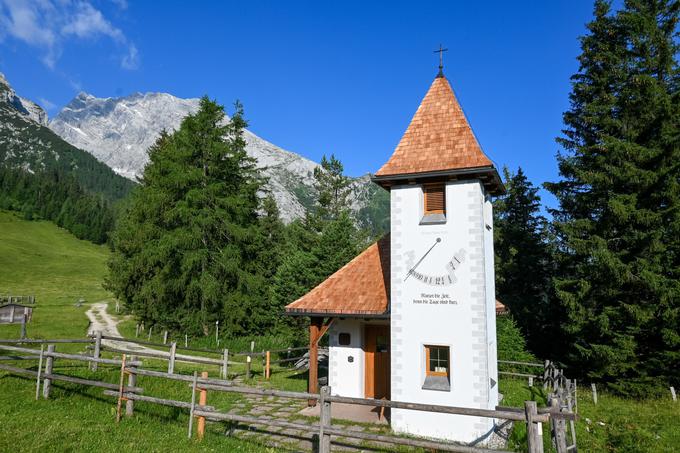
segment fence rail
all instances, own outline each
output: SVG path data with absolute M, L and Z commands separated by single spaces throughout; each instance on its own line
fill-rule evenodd
M 263 374 L 268 380 L 272 373 L 271 365 L 279 365 L 300 360 L 306 356 L 290 357 L 290 353 L 296 351 L 307 350 L 307 347 L 289 348 L 254 352 L 254 342 L 251 342 L 251 351 L 231 352 L 227 349 L 221 351 L 207 349 L 183 347 L 178 346 L 176 342 L 164 343 L 159 343 L 143 340 L 118 337 L 104 335 L 100 332 L 95 332 L 90 335 L 91 339 L 82 342 L 94 342 L 94 356 L 98 357 L 104 350 L 121 354 L 135 354 L 139 356 L 169 361 L 168 366 L 169 373 L 173 371 L 175 362 L 192 363 L 206 365 L 215 365 L 221 367 L 221 374 L 224 379 L 228 378 L 228 366 L 245 366 L 243 373 L 231 373 L 235 375 L 244 374 L 247 379 L 251 378 L 253 358 L 262 357 Z M 167 349 L 167 353 L 160 351 L 143 351 L 127 349 L 119 343 L 128 343 Z M 177 351 L 193 351 L 220 355 L 221 359 L 193 356 L 185 354 L 177 354 Z M 286 353 L 286 357 L 275 360 L 270 359 L 272 353 L 281 354 Z M 239 361 L 229 360 L 230 357 L 245 357 L 245 361 Z M 116 342 L 116 346 L 108 345 L 103 341 Z
M 32 304 L 36 304 L 35 295 L 14 295 L 0 294 L 0 303 L 15 303 Z
M 75 384 L 103 388 L 105 395 L 119 398 L 119 415 L 122 401 L 126 401 L 126 415 L 133 415 L 134 401 L 142 401 L 155 404 L 166 405 L 190 410 L 192 424 L 195 417 L 199 419 L 199 438 L 202 427 L 200 420 L 229 421 L 249 424 L 286 427 L 318 433 L 318 446 L 321 453 L 329 452 L 331 447 L 331 436 L 354 438 L 369 441 L 448 451 L 471 453 L 504 453 L 500 451 L 436 441 L 353 431 L 339 425 L 331 425 L 330 403 L 339 403 L 421 411 L 479 417 L 510 420 L 527 424 L 529 451 L 541 453 L 543 449 L 542 439 L 538 434 L 540 423 L 550 423 L 551 431 L 559 453 L 566 451 L 561 449 L 567 436 L 566 422 L 572 423 L 577 418 L 570 408 L 563 407 L 557 398 L 551 399 L 551 407 L 538 409 L 534 401 L 527 401 L 524 408 L 499 407 L 493 410 L 435 405 L 385 400 L 331 396 L 330 387 L 322 387 L 320 394 L 237 386 L 230 380 L 204 377 L 193 376 L 143 369 L 141 361 L 131 360 L 124 354 L 121 359 L 107 359 L 85 355 L 61 353 L 54 351 L 55 344 L 49 344 L 47 351 L 2 344 L 0 349 L 29 354 L 41 362 L 37 371 L 1 364 L 0 369 L 11 373 L 36 377 L 38 390 L 42 379 L 44 397 L 49 397 L 50 382 L 63 381 Z M 301 400 L 313 400 L 320 403 L 320 422 L 309 424 L 281 420 L 224 413 L 205 403 L 207 390 L 214 391 L 271 396 Z M 114 365 L 121 367 L 121 382 L 117 384 L 59 374 L 52 372 L 55 358 Z M 135 384 L 138 376 L 186 382 L 192 387 L 191 402 L 181 401 L 141 394 L 144 389 Z M 196 392 L 201 392 L 201 398 L 196 403 Z M 127 385 L 123 379 L 123 375 L 128 375 Z M 562 396 L 565 400 L 569 397 L 562 391 Z M 43 357 L 47 362 L 42 367 Z M 76 344 L 81 341 L 69 341 Z

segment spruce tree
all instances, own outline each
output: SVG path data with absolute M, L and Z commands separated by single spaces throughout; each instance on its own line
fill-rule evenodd
M 314 201 L 314 207 L 304 218 L 291 223 L 286 230 L 286 238 L 280 265 L 273 280 L 273 301 L 279 312 L 289 303 L 304 295 L 357 255 L 366 244 L 366 234 L 357 228 L 355 219 L 350 215 L 349 196 L 349 178 L 343 174 L 343 167 L 341 162 L 332 155 L 329 160 L 324 156 L 320 166 L 314 172 L 317 197 Z M 303 323 L 298 319 L 285 318 L 282 322 L 282 329 L 302 329 Z
M 246 155 L 243 131 L 246 125 L 241 104 L 237 103 L 231 121 L 225 122 L 224 108 L 204 97 L 198 112 L 185 118 L 177 131 L 172 134 L 163 133 L 149 152 L 150 159 L 128 209 L 120 221 L 113 238 L 113 256 L 109 264 L 108 286 L 148 325 L 158 324 L 168 328 L 207 334 L 218 320 L 228 334 L 254 333 L 261 329 L 270 309 L 259 259 L 257 241 L 260 228 L 258 217 L 259 200 L 258 195 L 262 182 L 253 159 Z
M 349 210 L 348 199 L 351 190 L 349 177 L 343 174 L 344 170 L 343 164 L 332 153 L 330 158 L 323 156 L 319 167 L 314 168 L 315 186 L 318 196 L 315 208 L 315 214 L 323 221 L 334 220 L 340 217 L 341 214 Z
M 545 341 L 545 335 L 549 332 L 553 314 L 549 296 L 550 292 L 552 264 L 547 243 L 546 220 L 540 213 L 540 199 L 537 188 L 528 180 L 520 167 L 514 175 L 505 167 L 504 176 L 507 193 L 495 201 L 494 237 L 495 245 L 496 290 L 497 296 L 509 309 L 518 325 L 526 337 L 531 349 L 541 356 L 550 356 L 549 343 Z
M 680 356 L 680 243 L 679 206 L 680 112 L 677 29 L 680 5 L 677 1 L 657 0 L 628 0 L 621 11 L 612 13 L 608 2 L 596 1 L 594 19 L 588 26 L 589 33 L 581 40 L 580 70 L 572 78 L 571 108 L 564 114 L 565 130 L 558 140 L 566 152 L 558 156 L 561 181 L 546 185 L 559 199 L 559 209 L 554 211 L 555 227 L 559 239 L 560 277 L 555 280 L 557 294 L 568 316 L 563 323 L 565 335 L 574 343 L 568 359 L 589 378 L 606 382 L 614 389 L 627 394 L 644 393 L 671 383 L 678 385 Z

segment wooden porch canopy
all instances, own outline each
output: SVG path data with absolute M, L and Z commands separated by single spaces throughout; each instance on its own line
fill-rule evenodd
M 308 293 L 285 307 L 286 313 L 295 316 L 310 316 L 309 355 L 309 393 L 318 393 L 318 343 L 332 323 L 335 317 L 382 318 L 389 318 L 390 278 L 390 238 L 388 234 L 372 245 Z

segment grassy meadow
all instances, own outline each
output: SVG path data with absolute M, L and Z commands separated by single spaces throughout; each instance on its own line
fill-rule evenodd
M 54 385 L 52 399 L 35 401 L 35 383 L 33 379 L 17 377 L 0 371 L 0 451 L 210 451 L 262 452 L 275 450 L 262 445 L 257 436 L 242 440 L 224 436 L 225 425 L 209 422 L 205 439 L 201 442 L 187 438 L 188 411 L 137 402 L 134 417 L 115 424 L 115 398 L 103 396 L 102 390 L 58 382 Z M 85 336 L 88 323 L 85 313 L 89 303 L 112 300 L 101 284 L 106 271 L 107 249 L 76 238 L 49 222 L 22 220 L 12 213 L 0 212 L 0 294 L 35 295 L 38 303 L 27 332 L 31 338 L 80 338 Z M 680 403 L 673 403 L 671 399 L 640 401 L 625 400 L 600 391 L 598 406 L 591 402 L 589 389 L 580 388 L 578 412 L 581 418 L 577 425 L 578 449 L 583 452 L 672 452 L 680 449 Z M 269 382 L 263 383 L 261 361 L 256 359 L 253 365 L 254 377 L 249 384 L 298 391 L 305 390 L 306 375 L 278 367 Z M 502 404 L 521 407 L 526 399 L 534 399 L 544 406 L 546 398 L 539 386 L 530 388 L 524 380 L 500 379 L 500 390 L 505 396 Z M 143 394 L 188 401 L 191 393 L 186 384 L 141 376 L 137 384 L 145 389 Z M 57 359 L 55 372 L 117 382 L 119 371 L 111 367 L 102 367 L 94 374 L 82 364 Z M 246 407 L 251 403 L 240 395 L 211 392 L 207 403 L 226 411 L 237 406 Z M 525 427 L 517 424 L 511 436 L 510 446 L 518 451 L 525 449 Z M 256 339 L 256 349 L 287 346 L 276 338 L 262 337 Z M 245 350 L 251 339 L 234 339 L 220 345 L 234 351 Z M 0 325 L 0 338 L 18 338 L 19 326 Z M 136 321 L 129 319 L 118 325 L 125 336 L 134 336 Z M 165 362 L 144 360 L 145 368 L 164 370 Z M 85 351 L 84 345 L 58 345 L 58 351 Z M 190 365 L 178 363 L 176 370 L 187 375 L 195 370 Z M 545 451 L 550 451 L 548 427 L 544 426 Z M 217 376 L 217 367 L 206 367 L 211 376 Z M 81 307 L 76 307 L 75 302 L 82 298 L 87 302 Z M 154 339 L 159 341 L 161 332 L 154 332 Z M 182 344 L 183 339 L 180 333 L 175 339 Z M 30 361 L 17 364 L 26 368 Z

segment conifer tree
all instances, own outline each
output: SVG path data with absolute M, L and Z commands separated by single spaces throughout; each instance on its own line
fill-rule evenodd
M 495 201 L 494 215 L 496 286 L 497 296 L 509 309 L 518 325 L 526 337 L 531 349 L 542 356 L 549 356 L 549 342 L 545 342 L 545 334 L 552 322 L 552 316 L 549 295 L 550 291 L 552 266 L 546 238 L 546 220 L 540 213 L 540 199 L 537 188 L 528 180 L 520 167 L 514 175 L 505 167 L 504 176 L 507 193 Z
M 316 206 L 316 214 L 322 221 L 333 220 L 337 219 L 342 213 L 349 210 L 348 199 L 350 192 L 350 178 L 343 174 L 344 166 L 332 153 L 330 158 L 323 156 L 319 167 L 314 169 L 315 185 L 318 195 Z
M 572 77 L 571 108 L 564 115 L 565 131 L 558 140 L 566 152 L 558 156 L 561 181 L 547 185 L 561 203 L 554 215 L 560 250 L 560 276 L 556 281 L 557 294 L 569 317 L 563 323 L 565 335 L 573 342 L 571 361 L 590 378 L 608 382 L 613 389 L 629 394 L 644 393 L 671 383 L 678 384 L 680 351 L 680 217 L 679 213 L 680 111 L 677 34 L 680 3 L 666 0 L 626 0 L 621 11 L 612 13 L 608 2 L 596 1 L 595 18 L 588 26 L 589 33 L 583 37 L 579 72 Z
M 261 329 L 270 309 L 259 259 L 260 248 L 256 245 L 260 227 L 258 217 L 258 193 L 263 183 L 252 159 L 246 155 L 243 131 L 246 125 L 241 104 L 236 103 L 232 119 L 226 123 L 223 108 L 207 98 L 202 98 L 198 112 L 185 118 L 177 131 L 172 134 L 163 133 L 149 151 L 150 162 L 145 169 L 140 186 L 133 194 L 131 205 L 120 221 L 113 240 L 113 256 L 109 264 L 108 286 L 121 299 L 148 325 L 156 323 L 165 327 L 207 333 L 217 320 L 229 334 L 252 333 Z
M 280 265 L 274 278 L 273 293 L 274 304 L 281 313 L 284 306 L 302 296 L 324 280 L 357 255 L 365 245 L 366 234 L 358 229 L 354 220 L 351 216 L 348 199 L 349 191 L 349 178 L 343 174 L 343 167 L 341 162 L 332 155 L 328 160 L 324 155 L 320 168 L 315 169 L 317 196 L 314 207 L 303 219 L 293 222 L 287 227 L 285 244 Z M 281 322 L 287 328 L 302 328 L 299 320 L 287 318 Z

